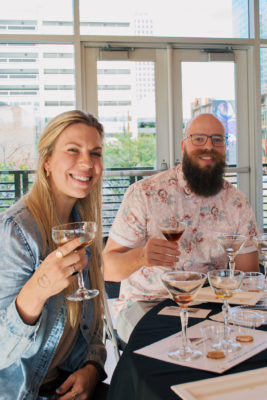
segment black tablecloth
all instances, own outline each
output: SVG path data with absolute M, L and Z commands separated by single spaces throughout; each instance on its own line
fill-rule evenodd
M 157 315 L 160 310 L 166 306 L 171 306 L 176 304 L 171 300 L 167 299 L 156 306 L 145 315 L 139 322 L 135 328 L 114 372 L 111 383 L 107 400 L 176 400 L 180 399 L 170 388 L 171 385 L 179 384 L 198 380 L 221 376 L 221 374 L 185 367 L 136 354 L 135 355 L 134 351 L 171 335 L 181 329 L 180 318 L 172 316 Z M 240 372 L 257 368 L 267 367 L 267 349 L 242 363 L 225 372 L 223 375 Z M 205 303 L 200 307 L 214 310 L 209 316 L 221 311 L 221 304 L 211 303 Z M 199 323 L 200 319 L 194 318 L 190 315 L 189 322 L 189 326 Z M 267 330 L 265 325 L 261 329 Z

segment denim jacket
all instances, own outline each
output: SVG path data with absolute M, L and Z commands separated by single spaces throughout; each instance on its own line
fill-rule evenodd
M 41 399 L 38 395 L 39 388 L 43 381 L 56 350 L 63 332 L 67 317 L 67 307 L 62 293 L 48 299 L 37 322 L 34 326 L 26 325 L 18 314 L 15 303 L 16 297 L 23 286 L 28 280 L 42 261 L 40 249 L 42 249 L 42 238 L 37 224 L 22 199 L 0 216 L 0 353 L 0 400 L 26 400 Z M 106 358 L 106 351 L 100 338 L 89 330 L 94 317 L 93 301 L 84 301 L 79 333 L 72 352 L 61 366 L 64 370 L 73 372 L 82 367 L 87 360 L 95 360 L 103 366 Z M 88 266 L 83 270 L 85 283 L 89 288 Z M 80 220 L 74 207 L 73 212 L 75 219 Z

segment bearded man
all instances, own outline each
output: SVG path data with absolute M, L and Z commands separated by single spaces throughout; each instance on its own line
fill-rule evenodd
M 227 257 L 216 241 L 216 232 L 238 233 L 249 237 L 257 233 L 257 229 L 254 214 L 244 194 L 223 178 L 225 167 L 226 138 L 223 124 L 213 114 L 201 114 L 188 123 L 181 145 L 183 156 L 182 164 L 176 167 L 137 182 L 128 189 L 112 226 L 103 255 L 104 261 L 104 278 L 108 281 L 121 281 L 120 297 L 113 305 L 117 320 L 117 327 L 120 338 L 127 342 L 132 329 L 147 310 L 149 302 L 169 297 L 161 282 L 160 276 L 166 269 L 195 270 L 202 272 L 217 268 L 227 268 Z M 246 244 L 235 260 L 237 269 L 248 271 L 258 271 L 258 255 L 254 245 Z M 161 221 L 180 219 L 186 222 L 186 228 L 179 242 L 172 242 L 165 239 L 159 228 Z

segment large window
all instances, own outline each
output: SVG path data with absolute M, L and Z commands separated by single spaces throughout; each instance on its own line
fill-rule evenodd
M 72 0 L 23 0 L 7 0 L 1 6 L 0 29 L 1 34 L 59 34 L 73 34 L 73 21 Z
M 81 30 L 82 34 L 99 35 L 146 36 L 201 37 L 248 38 L 248 0 L 165 0 L 164 2 L 151 0 L 136 0 L 132 2 L 128 2 L 124 0 L 114 0 L 111 2 L 104 0 L 95 1 L 93 8 L 90 1 L 86 0 L 80 0 Z

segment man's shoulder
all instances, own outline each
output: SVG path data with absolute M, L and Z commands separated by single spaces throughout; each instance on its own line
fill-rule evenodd
M 242 201 L 247 202 L 248 202 L 248 200 L 245 194 L 230 182 L 225 179 L 224 180 L 223 188 L 219 194 L 227 199 L 230 199 L 237 198 Z

